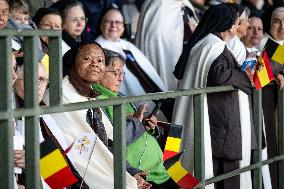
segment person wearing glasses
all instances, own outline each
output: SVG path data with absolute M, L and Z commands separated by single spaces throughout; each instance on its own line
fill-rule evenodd
M 138 188 L 145 185 L 145 189 L 150 187 L 153 189 L 166 189 L 168 188 L 175 189 L 179 188 L 175 182 L 170 177 L 163 165 L 163 153 L 156 139 L 159 131 L 156 129 L 157 119 L 153 114 L 152 116 L 148 116 L 150 120 L 147 124 L 143 125 L 144 124 L 128 125 L 126 127 L 126 139 L 127 143 L 126 158 L 131 167 L 139 170 L 134 176 L 138 182 Z M 104 49 L 106 59 L 105 63 L 106 67 L 104 74 L 101 80 L 97 83 L 92 84 L 92 88 L 101 94 L 96 99 L 103 99 L 116 98 L 123 95 L 119 93 L 121 83 L 124 78 L 124 73 L 123 69 L 125 62 L 124 58 L 116 52 Z M 126 120 L 135 117 L 137 113 L 146 106 L 137 107 L 132 103 L 125 103 Z M 111 121 L 113 121 L 113 106 L 108 106 L 103 108 Z M 147 182 L 139 182 L 141 175 L 144 176 Z M 135 132 L 137 137 L 131 139 L 131 137 Z
M 62 30 L 62 20 L 61 15 L 56 9 L 48 8 L 40 8 L 35 14 L 33 18 L 34 23 L 35 23 L 38 29 L 59 30 Z M 40 39 L 42 47 L 43 52 L 47 54 L 48 52 L 49 38 L 46 36 L 40 36 Z
M 0 30 L 6 28 L 9 17 L 9 5 L 7 0 L 0 0 Z
M 96 40 L 103 48 L 108 49 L 114 51 L 118 53 L 123 57 L 124 57 L 127 63 L 125 65 L 125 76 L 123 81 L 121 85 L 120 92 L 127 96 L 134 96 L 143 95 L 148 93 L 152 93 L 165 91 L 165 87 L 163 82 L 151 63 L 146 57 L 136 46 L 122 38 L 125 27 L 124 26 L 124 19 L 122 13 L 118 9 L 112 8 L 107 11 L 102 18 L 100 25 L 100 29 L 102 33 Z M 153 102 L 149 102 L 150 109 L 155 106 Z

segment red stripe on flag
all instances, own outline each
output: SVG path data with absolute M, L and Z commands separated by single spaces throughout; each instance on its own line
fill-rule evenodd
M 253 81 L 257 90 L 261 89 L 262 88 L 259 78 L 257 74 L 257 73 L 256 71 L 253 77 Z
M 192 189 L 197 185 L 199 184 L 199 180 L 194 177 L 189 173 L 187 173 L 184 177 L 180 179 L 177 183 L 181 188 L 186 189 Z
M 266 51 L 264 51 L 262 55 L 262 58 L 264 62 L 266 68 L 267 74 L 269 78 L 269 79 L 271 82 L 274 78 L 272 70 L 270 65 L 270 61 L 267 55 Z
M 177 152 L 172 151 L 164 150 L 163 157 L 163 159 L 164 161 L 176 155 L 177 154 L 179 153 Z
M 76 182 L 77 182 L 77 180 L 74 176 L 69 167 L 67 166 L 49 177 L 45 179 L 45 182 L 53 189 L 61 189 L 65 187 L 69 186 Z

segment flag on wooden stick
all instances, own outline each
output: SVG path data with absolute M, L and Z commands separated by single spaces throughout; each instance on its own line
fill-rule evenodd
M 271 68 L 269 59 L 267 55 L 266 49 L 265 49 L 259 58 L 258 61 L 256 65 L 256 69 L 253 77 L 253 81 L 257 90 L 263 87 L 271 82 L 274 78 L 273 73 Z

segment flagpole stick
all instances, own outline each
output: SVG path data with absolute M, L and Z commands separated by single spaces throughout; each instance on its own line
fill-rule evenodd
M 92 150 L 91 155 L 88 161 L 87 166 L 86 168 L 83 176 L 82 179 L 80 186 L 80 189 L 82 188 L 83 182 L 86 175 L 86 174 L 90 161 L 91 158 L 94 150 L 94 148 L 96 144 L 97 139 L 96 138 L 95 144 L 93 146 Z M 98 137 L 98 136 L 97 135 L 97 137 Z

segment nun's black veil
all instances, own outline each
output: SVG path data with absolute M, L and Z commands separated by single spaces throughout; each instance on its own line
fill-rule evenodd
M 238 5 L 237 4 L 225 3 L 226 4 L 222 4 L 214 6 L 213 6 L 207 10 L 202 18 L 199 23 L 188 42 L 184 47 L 183 51 L 175 67 L 174 74 L 177 79 L 182 79 L 184 74 L 185 69 L 188 62 L 188 58 L 191 50 L 197 42 L 206 36 L 211 33 L 222 32 L 223 32 L 231 28 L 235 23 L 238 17 L 239 9 Z
M 284 7 L 284 2 L 280 2 L 276 4 L 275 4 L 267 9 L 261 16 L 261 20 L 262 18 L 264 32 L 270 35 L 271 21 L 272 14 L 274 10 L 280 7 Z

